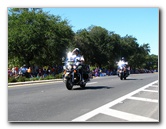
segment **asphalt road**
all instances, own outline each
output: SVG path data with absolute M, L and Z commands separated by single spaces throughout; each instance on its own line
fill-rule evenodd
M 84 89 L 74 85 L 73 90 L 67 90 L 63 82 L 55 82 L 38 84 L 34 84 L 13 86 L 8 86 L 8 121 L 11 122 L 76 122 L 128 122 L 159 122 L 159 85 L 157 81 L 158 79 L 158 73 L 151 73 L 147 74 L 133 74 L 128 77 L 127 80 L 121 80 L 116 76 L 109 76 L 96 78 L 91 80 Z

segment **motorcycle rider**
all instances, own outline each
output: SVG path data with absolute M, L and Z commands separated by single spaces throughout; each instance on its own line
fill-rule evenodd
M 123 66 L 121 65 L 126 65 L 126 63 L 124 59 L 124 57 L 122 57 L 120 61 L 118 63 L 118 67 Z
M 127 69 L 128 62 L 125 62 L 125 58 L 123 56 L 120 61 L 118 63 L 118 69 L 123 66 L 126 67 L 127 73 L 130 74 L 129 69 L 128 67 Z
M 74 61 L 76 64 L 77 65 L 83 65 L 84 61 L 85 61 L 84 58 L 80 53 L 80 52 L 79 48 L 75 48 L 72 52 L 72 55 L 74 55 Z M 84 82 L 83 69 L 83 68 L 79 70 L 80 73 L 82 77 L 81 76 L 81 81 Z
M 80 51 L 79 48 L 75 48 L 72 52 L 72 55 L 74 55 L 74 60 L 75 62 L 80 61 L 80 62 L 82 65 L 84 61 L 84 57 L 80 55 Z

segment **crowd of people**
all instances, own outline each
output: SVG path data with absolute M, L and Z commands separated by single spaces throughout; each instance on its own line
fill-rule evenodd
M 20 76 L 24 76 L 28 78 L 35 77 L 43 77 L 43 78 L 47 76 L 47 75 L 51 75 L 55 76 L 57 74 L 61 73 L 63 71 L 63 67 L 61 66 L 57 66 L 57 65 L 50 67 L 52 66 L 43 66 L 45 67 L 34 66 L 26 67 L 28 66 L 24 65 L 23 66 L 19 68 L 19 67 L 16 66 L 11 68 L 8 68 L 8 77 L 14 76 L 16 77 Z
M 104 76 L 108 75 L 106 76 L 116 75 L 116 69 L 113 70 L 109 69 L 101 68 L 97 67 L 90 72 L 92 72 L 92 76 L 99 77 Z
M 92 76 L 97 77 L 108 76 L 117 75 L 117 69 L 112 69 L 114 70 L 108 69 L 104 69 L 103 67 L 103 69 L 98 67 L 96 68 L 91 71 L 92 75 Z M 158 70 L 154 69 L 155 70 L 141 69 L 135 69 L 137 70 L 130 69 L 130 74 L 136 74 L 147 73 L 151 73 L 158 72 Z
M 43 78 L 49 75 L 51 75 L 55 76 L 57 74 L 61 73 L 63 70 L 63 66 L 57 66 L 57 65 L 50 67 L 51 66 L 46 66 L 42 67 L 36 66 L 26 67 L 28 66 L 24 65 L 21 67 L 17 67 L 17 66 L 10 68 L 8 68 L 8 77 L 12 77 L 12 76 L 16 77 L 20 76 L 24 76 L 28 78 L 35 77 L 41 77 Z M 108 75 L 108 76 L 112 75 L 116 75 L 116 70 L 113 70 L 96 67 L 96 68 L 91 71 L 91 76 L 99 77 Z
M 11 68 L 8 68 L 8 77 L 12 77 L 13 76 L 15 77 L 24 76 L 28 78 L 37 77 L 41 78 L 41 77 L 43 78 L 49 75 L 51 75 L 55 76 L 55 75 L 60 73 L 63 72 L 63 66 L 57 66 L 57 65 L 50 67 L 52 66 L 46 66 L 42 67 L 36 66 L 26 67 L 28 66 L 24 65 L 20 68 L 16 66 Z M 117 75 L 117 69 L 112 69 L 114 70 L 108 69 L 106 69 L 97 67 L 92 70 L 91 71 L 91 76 L 98 77 L 106 76 Z M 144 70 L 140 69 L 142 70 L 136 70 L 135 72 L 132 70 L 129 71 L 132 73 L 148 73 L 152 72 L 152 73 L 155 71 Z

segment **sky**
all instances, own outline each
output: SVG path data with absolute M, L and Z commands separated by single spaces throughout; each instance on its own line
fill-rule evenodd
M 120 35 L 122 37 L 128 35 L 132 36 L 136 38 L 138 43 L 141 45 L 144 43 L 149 43 L 151 51 L 150 54 L 153 54 L 158 55 L 159 41 L 159 9 L 157 8 L 105 8 L 77 8 L 67 7 L 63 8 L 59 7 L 60 8 L 43 8 L 43 11 L 48 12 L 50 13 L 48 14 L 59 15 L 63 20 L 65 19 L 69 21 L 69 25 L 71 25 L 74 32 L 81 29 L 86 29 L 92 25 L 99 26 L 100 26 L 108 30 Z

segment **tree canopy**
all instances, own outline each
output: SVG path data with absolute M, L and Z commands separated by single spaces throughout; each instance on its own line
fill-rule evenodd
M 18 65 L 27 64 L 27 65 L 34 64 L 43 65 L 47 65 L 55 63 L 59 63 L 61 61 L 61 57 L 65 54 L 66 49 L 68 48 L 69 44 L 73 39 L 74 33 L 69 25 L 67 21 L 63 20 L 58 16 L 50 15 L 49 14 L 44 12 L 40 9 L 29 9 L 25 8 L 27 9 L 10 9 L 9 12 L 10 10 L 8 17 L 8 51 L 9 61 L 13 61 L 11 60 L 16 59 L 18 60 Z
M 138 43 L 136 38 L 130 35 L 122 37 L 120 35 L 106 29 L 100 26 L 90 26 L 87 28 L 73 32 L 72 28 L 67 20 L 62 20 L 60 16 L 51 15 L 39 8 L 10 8 L 8 14 L 8 59 L 9 65 L 14 65 L 21 66 L 25 64 L 29 66 L 34 64 L 43 66 L 45 65 L 62 64 L 62 57 L 66 57 L 66 52 L 73 49 L 73 48 L 78 47 L 81 51 L 84 56 L 86 63 L 87 63 L 93 66 L 106 67 L 112 69 L 116 67 L 116 63 L 122 56 L 127 60 L 132 68 L 158 68 L 158 55 L 150 55 L 150 48 L 149 43 L 144 43 L 141 45 Z

